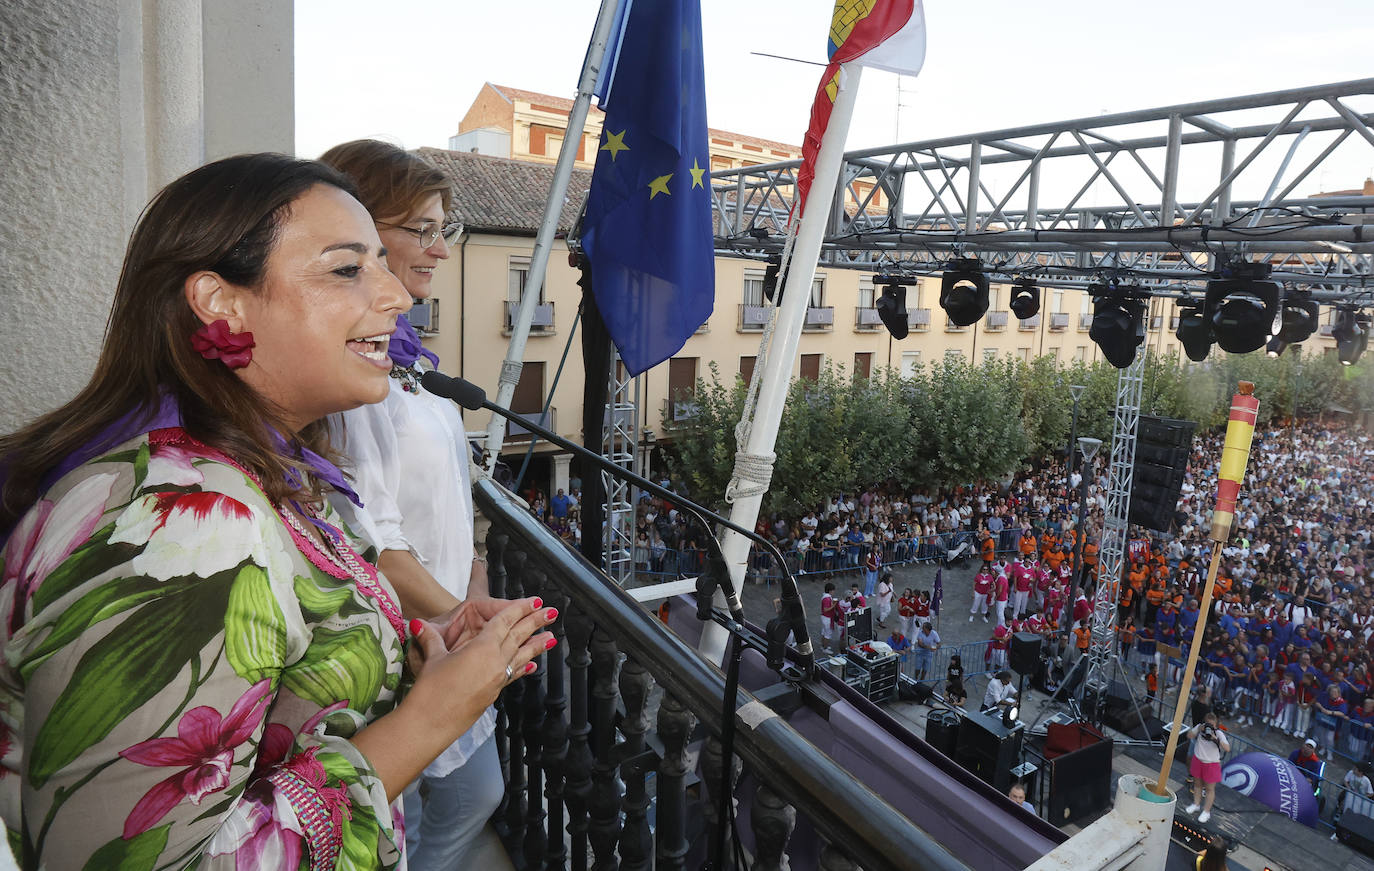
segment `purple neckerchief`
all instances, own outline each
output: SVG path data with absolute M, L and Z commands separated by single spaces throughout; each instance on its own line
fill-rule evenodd
M 404 314 L 397 317 L 395 330 L 391 337 L 388 347 L 388 353 L 394 364 L 407 368 L 413 365 L 418 358 L 422 356 L 428 359 L 434 367 L 438 367 L 439 359 L 435 353 L 423 347 L 420 338 Z
M 70 455 L 44 477 L 39 489 L 43 492 L 67 473 L 116 446 L 143 434 L 156 430 L 183 426 L 182 417 L 175 399 L 164 392 L 157 407 L 150 412 L 142 409 L 127 413 Z M 272 430 L 272 437 L 279 452 L 286 456 L 291 456 L 311 468 L 314 474 L 361 508 L 362 504 L 357 494 L 347 483 L 340 469 L 325 458 L 297 443 L 292 455 L 292 448 L 281 435 Z M 295 486 L 302 486 L 293 473 L 289 473 L 288 481 Z

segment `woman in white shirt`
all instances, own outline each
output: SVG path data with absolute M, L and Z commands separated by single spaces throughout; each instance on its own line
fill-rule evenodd
M 338 421 L 344 451 L 352 461 L 355 485 L 380 539 L 378 564 L 397 590 L 406 616 L 430 619 L 449 611 L 466 598 L 487 596 L 485 565 L 475 556 L 468 444 L 462 419 L 454 404 L 420 389 L 421 372 L 438 364 L 437 356 L 423 349 L 414 331 L 402 316 L 389 345 L 393 364 L 390 390 L 384 401 L 345 412 Z M 331 148 L 320 159 L 356 180 L 362 204 L 370 211 L 387 252 L 387 265 L 414 299 L 428 298 L 434 267 L 449 256 L 443 228 L 452 190 L 446 176 L 422 159 L 387 143 L 363 139 Z M 422 803 L 418 782 L 405 791 L 406 849 L 412 871 L 462 868 L 464 854 L 500 801 L 504 786 L 494 739 L 495 715 L 490 707 L 474 726 L 426 768 L 422 777 L 427 794 Z

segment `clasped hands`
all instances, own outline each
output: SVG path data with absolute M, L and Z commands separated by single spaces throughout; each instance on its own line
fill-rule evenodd
M 461 688 L 480 700 L 484 709 L 508 683 L 535 670 L 534 658 L 554 647 L 557 639 L 544 628 L 557 619 L 558 613 L 555 608 L 545 608 L 538 597 L 510 600 L 474 596 L 431 621 L 412 619 L 409 626 L 413 641 L 407 654 L 411 672 L 417 676 L 417 687 L 442 681 L 450 688 Z

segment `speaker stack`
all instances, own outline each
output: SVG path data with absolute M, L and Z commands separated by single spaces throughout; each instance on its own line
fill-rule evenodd
M 981 713 L 970 713 L 959 726 L 957 747 L 954 759 L 963 767 L 1005 794 L 1013 779 L 1012 770 L 1020 758 L 1024 730 L 1018 725 L 1010 729 L 1003 725 L 1000 716 Z
M 1137 436 L 1131 495 L 1128 517 L 1130 522 L 1161 532 L 1167 532 L 1173 527 L 1196 424 L 1191 421 L 1140 415 Z
M 1041 649 L 1043 642 L 1043 636 L 1035 633 L 1018 632 L 1013 635 L 1010 642 L 1008 663 L 1011 669 L 1022 676 L 1033 676 L 1039 668 Z

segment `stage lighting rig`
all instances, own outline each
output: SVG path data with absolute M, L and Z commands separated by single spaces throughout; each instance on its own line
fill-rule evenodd
M 1189 359 L 1195 362 L 1201 362 L 1206 359 L 1210 351 L 1213 339 L 1211 327 L 1206 318 L 1200 301 L 1191 300 L 1189 304 L 1180 303 L 1179 325 L 1174 333 L 1183 346 Z
M 1014 283 L 1009 304 L 1011 310 L 1019 320 L 1023 321 L 1035 316 L 1040 310 L 1040 291 L 1031 278 L 1018 278 Z
M 941 278 L 940 306 L 944 309 L 952 323 L 958 326 L 968 326 L 982 318 L 989 308 L 989 280 L 982 270 L 979 258 L 954 258 L 948 265 Z
M 1145 325 L 1144 318 L 1148 296 L 1141 298 L 1130 291 L 1113 286 L 1091 285 L 1088 292 L 1093 295 L 1094 311 L 1089 337 L 1102 349 L 1105 358 L 1117 369 L 1127 368 L 1134 361 L 1138 346 L 1143 343 L 1145 336 Z
M 1223 264 L 1217 277 L 1207 282 L 1205 310 L 1216 344 L 1227 353 L 1248 353 L 1263 347 L 1282 327 L 1282 295 L 1278 283 L 1269 280 L 1271 269 L 1270 263 L 1233 260 Z
M 1343 365 L 1349 366 L 1357 362 L 1368 346 L 1371 320 L 1370 315 L 1354 309 L 1342 308 L 1337 313 L 1332 335 L 1337 343 L 1338 358 Z
M 879 317 L 893 338 L 900 340 L 906 338 L 909 332 L 908 315 L 906 305 L 906 288 L 915 284 L 917 279 L 912 276 L 879 274 L 874 279 L 874 283 L 881 287 L 881 295 L 875 304 Z
M 768 258 L 768 265 L 765 270 L 762 291 L 767 300 L 780 305 L 781 290 L 785 282 L 785 277 L 780 272 L 782 258 L 781 254 L 771 254 Z

